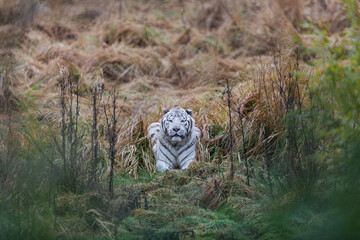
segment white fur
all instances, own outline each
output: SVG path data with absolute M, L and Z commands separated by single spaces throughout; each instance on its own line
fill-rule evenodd
M 164 111 L 164 115 L 160 122 L 152 123 L 148 128 L 148 136 L 150 139 L 153 146 L 153 151 L 156 158 L 156 168 L 158 172 L 161 172 L 177 168 L 184 169 L 188 168 L 188 167 L 192 161 L 196 160 L 196 138 L 201 138 L 201 132 L 199 128 L 195 127 L 195 120 L 191 116 L 191 110 L 186 110 L 179 108 L 175 108 L 168 111 Z M 171 128 L 175 127 L 179 129 L 178 131 L 182 138 L 173 135 L 174 131 L 171 129 L 166 130 L 166 127 L 163 127 L 161 123 L 166 117 L 168 113 L 171 114 L 178 114 L 176 113 L 186 114 L 188 120 L 190 119 L 192 127 L 188 129 L 189 131 L 185 132 L 184 124 L 178 119 L 173 119 L 170 124 L 167 120 L 166 125 Z

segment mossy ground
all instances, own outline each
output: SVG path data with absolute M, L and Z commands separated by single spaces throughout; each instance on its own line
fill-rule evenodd
M 115 181 L 115 197 L 111 199 L 103 196 L 98 191 L 86 193 L 82 195 L 66 195 L 60 196 L 56 199 L 57 221 L 69 226 L 68 231 L 73 232 L 82 231 L 81 225 L 92 224 L 95 232 L 109 232 L 115 239 L 164 239 L 168 236 L 174 237 L 177 233 L 183 239 L 249 239 L 252 235 L 250 227 L 253 223 L 247 217 L 255 218 L 256 212 L 260 211 L 259 199 L 260 195 L 255 191 L 255 187 L 247 187 L 241 179 L 237 178 L 237 184 L 229 184 L 228 189 L 233 192 L 220 202 L 218 206 L 212 210 L 203 205 L 201 199 L 204 194 L 206 184 L 214 178 L 222 179 L 221 174 L 216 172 L 206 178 L 201 178 L 201 172 L 194 174 L 198 169 L 191 168 L 187 170 L 176 170 L 150 175 L 145 171 L 140 171 L 139 176 L 136 180 L 128 175 L 116 176 Z M 244 192 L 242 188 L 247 188 L 248 192 Z M 69 227 L 76 225 L 75 229 Z

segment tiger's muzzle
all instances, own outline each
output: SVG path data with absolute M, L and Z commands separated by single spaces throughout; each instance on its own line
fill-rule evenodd
M 169 135 L 172 142 L 181 142 L 186 136 L 186 130 L 182 127 L 173 127 L 168 130 L 168 135 Z

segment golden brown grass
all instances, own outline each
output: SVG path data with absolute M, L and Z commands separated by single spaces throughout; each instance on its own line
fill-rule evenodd
M 81 75 L 80 92 L 81 120 L 91 119 L 90 100 L 90 90 L 96 83 L 104 83 L 105 90 L 118 89 L 121 97 L 128 99 L 122 103 L 123 111 L 118 129 L 119 135 L 117 142 L 118 157 L 116 167 L 136 177 L 140 167 L 154 173 L 154 161 L 146 135 L 146 128 L 151 122 L 158 121 L 161 117 L 161 108 L 177 106 L 193 109 L 197 125 L 202 129 L 204 137 L 198 148 L 199 162 L 206 162 L 210 157 L 211 149 L 218 148 L 219 154 L 212 157 L 214 163 L 221 163 L 220 155 L 227 155 L 228 137 L 225 130 L 214 136 L 214 126 L 221 125 L 226 129 L 227 116 L 215 91 L 219 87 L 217 83 L 226 78 L 231 79 L 237 99 L 233 99 L 234 103 L 245 117 L 245 126 L 249 140 L 249 154 L 257 154 L 262 152 L 265 128 L 274 140 L 280 134 L 278 113 L 268 109 L 278 109 L 277 95 L 267 96 L 263 89 L 271 89 L 273 69 L 272 62 L 269 52 L 279 45 L 291 45 L 294 34 L 299 34 L 301 38 L 306 38 L 299 26 L 300 22 L 310 16 L 316 19 L 325 14 L 324 7 L 338 13 L 340 7 L 330 1 L 326 7 L 317 5 L 316 12 L 313 4 L 297 0 L 257 1 L 242 0 L 184 1 L 104 1 L 100 4 L 91 1 L 85 6 L 80 0 L 69 2 L 60 1 L 34 1 L 34 5 L 20 4 L 24 1 L 8 2 L 0 1 L 0 22 L 8 25 L 0 26 L 0 38 L 2 55 L 11 46 L 16 65 L 11 74 L 19 81 L 8 84 L 3 80 L 1 94 L 15 103 L 19 98 L 15 92 L 27 92 L 37 108 L 44 114 L 57 112 L 56 99 L 58 97 L 57 74 L 60 67 L 66 66 Z M 235 121 L 235 142 L 241 142 L 238 120 Z M 17 19 L 18 14 L 25 17 L 27 21 L 34 20 L 31 25 L 23 24 L 20 29 L 18 23 L 23 23 L 22 17 Z M 340 23 L 342 18 L 338 18 L 332 26 Z M 234 119 L 238 119 L 235 113 Z

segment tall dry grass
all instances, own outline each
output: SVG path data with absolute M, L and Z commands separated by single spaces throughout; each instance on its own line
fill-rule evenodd
M 264 149 L 272 149 L 281 134 L 279 106 L 275 99 L 280 96 L 276 93 L 271 99 L 266 99 L 267 90 L 272 88 L 274 77 L 269 76 L 274 67 L 273 61 L 269 55 L 279 45 L 291 45 L 293 34 L 297 34 L 302 38 L 302 31 L 299 24 L 309 15 L 314 16 L 319 12 L 324 12 L 323 7 L 308 12 L 314 5 L 298 1 L 248 1 L 216 0 L 207 2 L 181 1 L 169 1 L 165 2 L 151 1 L 104 1 L 98 6 L 90 0 L 86 8 L 82 1 L 32 1 L 23 4 L 19 1 L 1 4 L 1 19 L 5 24 L 4 33 L 15 34 L 9 44 L 19 40 L 14 56 L 18 64 L 12 76 L 21 78 L 20 82 L 7 84 L 24 92 L 29 91 L 35 105 L 45 114 L 51 114 L 51 109 L 55 104 L 58 69 L 63 66 L 70 66 L 83 77 L 79 87 L 79 103 L 83 111 L 79 119 L 90 119 L 92 112 L 88 107 L 92 104 L 88 96 L 94 83 L 102 72 L 105 92 L 112 89 L 120 89 L 120 94 L 127 98 L 122 115 L 124 124 L 119 127 L 118 151 L 119 155 L 115 162 L 116 166 L 135 176 L 141 167 L 153 173 L 155 164 L 146 137 L 145 129 L 148 124 L 160 118 L 158 108 L 178 105 L 193 108 L 198 125 L 202 128 L 205 137 L 201 144 L 199 159 L 210 160 L 221 164 L 230 146 L 228 142 L 230 136 L 222 125 L 226 120 L 226 116 L 219 104 L 212 102 L 214 89 L 218 89 L 217 82 L 227 78 L 233 80 L 239 101 L 234 99 L 234 105 L 242 118 L 240 122 L 238 113 L 234 113 L 233 119 L 237 121 L 236 126 L 244 126 L 235 130 L 235 142 L 247 143 L 245 158 L 264 152 Z M 12 29 L 19 23 L 30 22 L 34 23 L 18 35 Z M 265 69 L 261 69 L 251 62 L 259 55 L 264 55 L 261 59 Z M 13 99 L 11 105 L 18 101 L 14 90 L 7 90 L 8 99 Z M 254 76 L 252 72 L 257 72 L 259 76 Z M 22 16 L 16 21 L 15 16 Z M 245 134 L 250 138 L 242 138 Z

